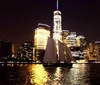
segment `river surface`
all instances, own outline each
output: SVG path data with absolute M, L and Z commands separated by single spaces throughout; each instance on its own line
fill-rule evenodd
M 70 68 L 62 67 L 43 67 L 42 65 L 36 64 L 37 65 L 31 64 L 26 64 L 22 65 L 15 65 L 17 66 L 12 65 L 4 66 L 0 66 L 0 85 L 100 85 L 100 64 L 72 64 L 74 65 Z

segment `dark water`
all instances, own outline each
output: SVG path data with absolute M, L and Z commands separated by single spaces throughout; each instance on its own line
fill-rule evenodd
M 100 64 L 73 64 L 73 67 L 71 68 L 59 67 L 55 68 L 51 67 L 45 68 L 41 65 L 36 65 L 32 64 L 32 65 L 25 64 L 23 65 L 19 65 L 21 66 L 15 65 L 17 66 L 10 65 L 3 67 L 5 66 L 0 66 L 0 85 L 100 85 Z

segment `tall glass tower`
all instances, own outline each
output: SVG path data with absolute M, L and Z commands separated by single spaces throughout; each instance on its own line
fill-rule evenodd
M 57 0 L 56 11 L 54 11 L 54 15 L 53 18 L 54 16 L 53 25 L 53 39 L 55 40 L 56 44 L 57 51 L 58 59 L 59 61 L 59 51 L 58 44 L 58 40 L 61 41 L 62 41 L 61 38 L 62 29 L 62 25 L 61 22 L 62 24 L 61 19 L 61 13 L 58 9 L 58 0 Z
M 62 27 L 61 17 L 61 13 L 58 9 L 58 0 L 57 1 L 56 11 L 54 11 L 54 17 L 53 24 L 54 22 L 53 26 L 54 24 L 53 31 L 53 38 L 55 41 L 59 41 L 57 40 L 61 41 L 61 37 Z

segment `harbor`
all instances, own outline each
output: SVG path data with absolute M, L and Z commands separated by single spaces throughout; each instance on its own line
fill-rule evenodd
M 28 1 L 17 0 L 9 1 L 11 0 L 4 1 L 2 0 L 2 2 L 0 2 L 0 85 L 100 85 L 100 32 L 100 14 L 98 10 L 100 10 L 100 8 L 99 1 L 77 0 L 26 0 Z

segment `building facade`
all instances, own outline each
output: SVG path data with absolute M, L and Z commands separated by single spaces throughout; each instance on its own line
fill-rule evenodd
M 35 53 L 34 54 L 35 60 L 39 60 L 42 61 L 43 60 L 44 52 L 46 48 L 48 37 L 50 37 L 50 26 L 46 24 L 39 23 L 37 28 L 35 29 L 34 42 L 34 46 L 35 52 L 34 50 Z
M 61 41 L 61 36 L 62 28 L 62 24 L 61 13 L 58 9 L 58 0 L 57 1 L 57 7 L 55 12 L 54 10 L 53 23 L 53 38 L 56 42 L 57 40 Z
M 20 60 L 33 60 L 33 42 L 32 41 L 28 41 L 24 43 L 23 42 L 22 46 L 19 47 L 17 51 L 17 58 Z
M 86 45 L 86 41 L 84 36 L 80 35 L 79 36 L 78 35 L 76 39 L 77 41 L 77 46 L 85 46 Z
M 7 60 L 12 58 L 13 50 L 13 46 L 12 42 L 11 42 L 7 40 L 2 40 L 4 41 L 0 41 L 0 60 L 6 60 L 7 58 Z
M 96 59 L 99 60 L 100 60 L 100 41 L 95 41 L 94 46 L 94 57 L 98 58 Z
M 70 32 L 70 34 L 66 37 L 67 43 L 68 48 L 69 47 L 73 47 L 77 46 L 76 36 L 77 38 L 76 33 L 77 32 Z
M 67 39 L 66 39 L 69 34 L 69 30 L 62 30 L 62 43 L 64 43 L 67 47 Z

